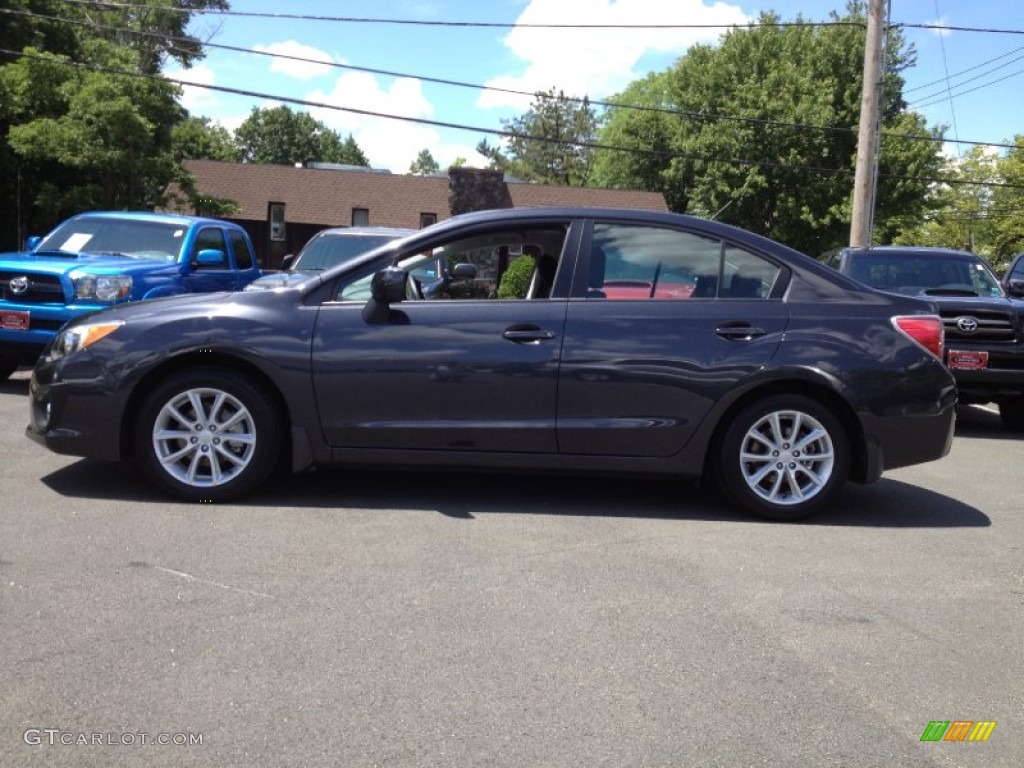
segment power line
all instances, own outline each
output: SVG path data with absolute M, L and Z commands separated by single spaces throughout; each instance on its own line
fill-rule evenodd
M 943 24 L 927 23 L 901 23 L 897 22 L 891 26 L 904 28 L 930 30 L 940 32 L 951 32 L 953 31 L 975 33 L 1017 35 L 1024 35 L 1024 30 L 1009 29 L 1001 28 L 981 28 L 975 27 L 953 26 Z
M 951 96 L 960 97 L 975 92 L 1004 81 L 1016 77 L 1024 72 L 1024 70 L 1019 70 L 1005 76 L 970 89 L 956 92 Z M 916 109 L 920 109 L 940 103 L 946 100 L 946 96 L 941 96 L 930 101 L 923 102 L 915 102 L 912 106 Z
M 319 60 L 292 55 L 221 44 L 203 43 L 203 47 L 323 66 L 390 77 L 415 79 L 428 83 L 534 98 L 537 93 L 428 76 Z M 587 103 L 595 107 L 654 113 L 706 121 L 728 121 L 760 126 L 771 126 L 823 132 L 855 134 L 855 128 L 844 126 L 824 126 L 681 109 L 586 99 Z M 0 9 L 0 13 L 41 19 L 121 33 L 126 33 L 175 42 L 193 42 L 189 39 L 125 28 L 62 18 L 24 11 Z M 1010 149 L 1016 148 L 1016 144 L 963 140 L 887 131 L 882 131 L 883 138 L 923 141 L 942 144 L 947 143 Z M 579 104 L 585 102 L 583 98 L 567 96 L 564 100 Z M 193 83 L 187 83 L 194 87 L 204 87 Z M 85 0 L 64 0 L 70 2 Z
M 955 73 L 951 77 L 956 78 L 1005 58 L 1016 53 L 1024 51 L 1024 47 L 1020 47 L 1004 53 L 999 56 L 984 61 L 978 64 Z M 940 78 L 936 80 L 909 88 L 903 88 L 904 95 L 940 84 L 946 82 L 949 76 L 946 78 Z M 988 71 L 991 72 L 1003 67 L 997 67 Z
M 955 104 L 954 104 L 950 80 L 949 68 L 944 36 L 940 34 L 939 41 L 945 75 L 945 97 L 948 98 L 954 133 L 954 138 L 959 138 Z M 941 19 L 941 14 L 939 11 L 938 0 L 934 0 L 935 8 L 937 17 Z
M 66 3 L 89 6 L 96 9 L 129 10 L 153 10 L 176 13 L 263 18 L 278 20 L 300 20 L 332 22 L 424 26 L 480 28 L 579 29 L 718 29 L 776 27 L 850 27 L 865 28 L 865 22 L 847 21 L 812 22 L 807 21 L 785 22 L 749 22 L 745 24 L 677 24 L 655 23 L 633 24 L 570 24 L 503 22 L 451 21 L 370 17 L 329 16 L 287 13 L 246 12 L 216 9 L 201 9 L 154 6 L 102 0 L 62 0 Z M 1024 30 L 997 28 L 982 28 L 929 23 L 909 23 L 895 22 L 889 27 L 900 28 L 994 34 L 1024 35 Z
M 0 54 L 16 58 L 22 57 L 51 62 L 74 68 L 142 79 L 165 81 L 181 86 L 196 87 L 255 98 L 397 121 L 546 143 L 567 144 L 586 149 L 604 150 L 664 158 L 674 158 L 714 164 L 802 171 L 834 175 L 853 176 L 853 170 L 845 168 L 828 168 L 768 161 L 715 157 L 684 152 L 612 145 L 595 142 L 566 141 L 546 136 L 524 134 L 501 129 L 488 128 L 450 122 L 403 116 L 267 93 L 229 87 L 194 83 L 161 75 L 151 75 L 50 56 L 0 49 Z M 984 182 L 944 178 L 931 178 L 893 174 L 880 174 L 880 177 L 897 181 L 1019 189 L 1024 190 L 1024 185 L 988 181 Z
M 958 89 L 984 78 L 1000 70 L 1024 59 L 1024 54 L 989 70 L 955 84 L 951 82 L 956 75 L 952 76 L 948 75 L 945 79 L 938 82 L 946 83 L 944 90 L 936 91 L 920 97 L 915 101 L 908 103 L 910 107 L 922 102 L 930 102 L 937 98 L 945 98 L 951 95 L 952 88 Z M 997 80 L 982 84 L 978 89 L 1001 81 L 1006 77 Z M 1024 70 L 1018 70 L 1007 77 L 1015 76 Z M 945 50 L 943 46 L 943 59 L 945 64 Z
M 426 26 L 464 28 L 488 28 L 511 29 L 516 28 L 539 29 L 617 30 L 628 29 L 719 29 L 773 27 L 865 27 L 861 22 L 751 22 L 744 24 L 677 24 L 655 23 L 622 24 L 542 23 L 455 21 L 369 17 L 333 16 L 288 13 L 246 12 L 216 9 L 201 9 L 154 6 L 102 0 L 63 0 L 63 2 L 99 9 L 126 10 L 157 10 L 163 12 L 239 17 L 363 24 Z

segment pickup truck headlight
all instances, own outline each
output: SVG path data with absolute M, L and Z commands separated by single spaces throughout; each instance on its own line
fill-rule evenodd
M 132 277 L 128 275 L 80 275 L 72 277 L 75 289 L 75 295 L 77 299 L 91 300 L 105 302 L 113 302 L 126 297 L 130 294 L 132 286 Z
M 122 326 L 122 321 L 113 322 L 85 324 L 76 325 L 62 330 L 53 340 L 50 346 L 48 358 L 52 360 L 60 359 L 86 348 L 106 337 Z

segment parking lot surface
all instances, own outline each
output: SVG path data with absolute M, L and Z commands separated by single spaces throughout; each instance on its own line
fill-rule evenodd
M 1020 492 L 1024 445 L 983 408 L 962 409 L 951 455 L 939 462 L 892 472 L 872 487 L 849 486 L 835 508 L 802 524 L 772 524 L 741 515 L 715 494 L 680 481 L 335 471 L 290 478 L 241 503 L 215 506 L 171 503 L 142 481 L 132 467 L 54 456 L 26 439 L 27 373 L 0 384 L 0 766 L 1018 766 L 1024 754 L 1024 506 Z M 931 723 L 995 722 L 987 741 L 921 741 Z

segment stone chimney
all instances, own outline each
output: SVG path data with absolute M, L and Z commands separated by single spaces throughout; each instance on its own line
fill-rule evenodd
M 449 204 L 450 212 L 453 216 L 474 211 L 513 207 L 510 195 L 504 180 L 503 171 L 458 167 L 453 167 L 448 170 L 449 180 Z

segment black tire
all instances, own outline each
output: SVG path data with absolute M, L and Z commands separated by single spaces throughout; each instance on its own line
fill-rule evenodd
M 1024 432 L 1024 397 L 1017 397 L 1004 400 L 999 403 L 1000 416 L 1003 423 L 1008 429 L 1017 432 Z
M 757 401 L 739 411 L 727 426 L 720 442 L 715 466 L 722 491 L 736 504 L 762 518 L 779 521 L 793 521 L 808 517 L 828 504 L 848 478 L 850 463 L 849 439 L 842 424 L 827 408 L 817 401 L 800 395 L 773 395 Z M 797 432 L 797 443 L 793 442 L 793 429 Z
M 192 502 L 219 502 L 239 497 L 251 492 L 274 474 L 283 441 L 283 430 L 270 397 L 258 386 L 241 374 L 227 369 L 203 367 L 177 373 L 158 385 L 146 398 L 135 421 L 133 438 L 137 461 L 148 478 L 173 497 Z

